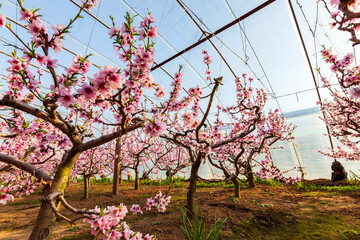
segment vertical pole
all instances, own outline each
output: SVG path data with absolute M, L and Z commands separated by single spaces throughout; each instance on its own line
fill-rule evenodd
M 312 76 L 315 87 L 320 104 L 322 105 L 322 101 L 321 96 L 319 90 L 319 88 L 317 84 L 316 79 L 312 65 L 306 48 L 298 22 L 296 16 L 291 0 L 288 0 L 292 15 L 297 29 L 298 34 L 300 38 L 303 48 Z M 328 125 L 325 123 L 326 127 L 330 143 L 332 149 L 334 149 L 334 148 Z M 325 114 L 322 110 L 322 113 L 325 120 Z

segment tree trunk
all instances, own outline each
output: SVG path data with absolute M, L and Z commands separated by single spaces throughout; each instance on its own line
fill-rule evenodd
M 89 193 L 88 195 L 89 190 L 90 176 L 91 175 L 88 175 L 84 174 L 84 199 L 88 199 L 89 197 Z
M 123 182 L 122 170 L 120 170 L 119 173 L 119 184 L 122 184 Z
M 235 193 L 234 197 L 240 197 L 240 185 L 239 181 L 236 177 L 232 177 L 231 180 L 233 182 L 234 186 L 234 195 Z
M 250 189 L 251 188 L 255 188 L 256 186 L 255 182 L 255 178 L 253 172 L 251 164 L 248 164 L 247 167 L 246 172 L 247 170 L 247 176 Z
M 116 139 L 115 154 L 114 168 L 113 179 L 113 189 L 112 194 L 116 196 L 117 194 L 118 196 L 119 182 L 120 169 L 121 155 L 121 139 L 120 137 Z
M 138 168 L 135 168 L 135 190 L 139 190 L 140 181 L 139 177 L 139 173 Z
M 173 176 L 171 172 L 169 175 L 169 183 L 170 185 L 173 181 Z
M 187 208 L 187 215 L 189 218 L 193 218 L 194 216 L 194 201 L 196 190 L 197 181 L 198 175 L 198 171 L 201 164 L 202 156 L 204 156 L 200 153 L 197 157 L 195 161 L 193 163 L 191 167 L 190 183 L 189 184 L 187 195 L 186 210 Z
M 45 190 L 44 191 L 44 197 L 51 193 L 56 192 L 60 192 L 64 193 L 65 188 L 72 169 L 81 152 L 77 148 L 76 146 L 73 146 L 71 150 L 65 155 L 55 174 L 54 179 L 50 188 Z M 44 240 L 49 238 L 51 231 L 51 226 L 54 220 L 53 217 L 53 212 L 50 206 L 47 202 L 42 201 L 33 229 L 29 238 L 29 240 Z

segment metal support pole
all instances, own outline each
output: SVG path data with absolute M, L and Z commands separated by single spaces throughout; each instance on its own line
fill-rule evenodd
M 297 29 L 298 34 L 300 38 L 303 48 L 312 76 L 315 87 L 320 104 L 322 105 L 322 101 L 321 96 L 319 90 L 319 88 L 317 84 L 316 79 L 312 65 L 306 48 L 298 22 L 296 16 L 291 0 L 288 0 L 292 15 Z M 334 149 L 333 142 L 331 137 L 329 128 L 325 121 L 325 123 L 326 127 L 330 143 L 332 149 Z M 325 120 L 325 114 L 322 110 L 322 113 Z

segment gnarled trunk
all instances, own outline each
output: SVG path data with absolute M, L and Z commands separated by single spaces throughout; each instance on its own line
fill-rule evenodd
M 203 156 L 204 155 L 200 153 L 197 157 L 195 161 L 193 163 L 191 167 L 190 183 L 189 184 L 187 195 L 187 200 L 186 204 L 187 214 L 188 217 L 193 218 L 194 214 L 194 200 L 196 191 L 198 174 L 199 167 L 200 167 Z
M 240 183 L 238 179 L 234 176 L 230 178 L 234 185 L 234 197 L 240 197 Z
M 255 188 L 256 186 L 255 182 L 255 178 L 253 172 L 251 164 L 248 164 L 246 168 L 247 176 L 250 189 L 251 188 Z
M 51 193 L 58 191 L 64 193 L 65 188 L 72 169 L 81 152 L 74 146 L 64 157 L 62 163 L 59 165 L 54 177 L 54 179 L 50 188 L 44 191 L 44 197 Z M 34 225 L 33 229 L 29 238 L 29 240 L 43 240 L 48 239 L 51 233 L 51 226 L 54 220 L 53 216 L 54 214 L 48 203 L 43 201 L 40 207 L 37 218 Z

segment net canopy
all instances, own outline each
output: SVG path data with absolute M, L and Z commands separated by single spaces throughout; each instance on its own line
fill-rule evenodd
M 92 54 L 91 61 L 98 66 L 112 65 L 121 66 L 108 34 L 108 28 L 112 26 L 109 16 L 113 16 L 117 25 L 122 22 L 126 12 L 131 12 L 138 24 L 149 11 L 157 19 L 158 33 L 155 48 L 156 53 L 155 62 L 161 65 L 152 71 L 155 80 L 166 88 L 170 89 L 171 77 L 183 64 L 184 82 L 185 89 L 198 85 L 206 87 L 205 75 L 206 67 L 202 62 L 202 49 L 206 50 L 212 57 L 213 61 L 211 65 L 212 77 L 223 76 L 223 83 L 216 95 L 215 105 L 227 106 L 235 101 L 234 78 L 245 73 L 254 78 L 254 88 L 264 88 L 270 98 L 265 108 L 270 109 L 279 108 L 289 122 L 298 126 L 294 132 L 295 143 L 288 145 L 282 150 L 273 150 L 272 155 L 274 162 L 283 168 L 302 167 L 306 178 L 330 177 L 332 159 L 319 154 L 318 150 L 326 151 L 330 146 L 325 124 L 318 118 L 322 115 L 317 104 L 319 97 L 316 91 L 318 85 L 322 99 L 329 97 L 327 91 L 321 87 L 320 75 L 314 69 L 320 68 L 322 75 L 327 77 L 335 84 L 336 80 L 328 66 L 324 64 L 319 53 L 323 44 L 342 56 L 349 52 L 357 52 L 348 42 L 349 35 L 330 28 L 328 14 L 320 3 L 316 1 L 303 0 L 291 1 L 309 57 L 310 64 L 307 60 L 288 0 L 253 1 L 239 0 L 210 0 L 206 1 L 174 0 L 101 0 L 97 8 L 92 10 L 91 15 L 83 13 L 83 18 L 76 22 L 64 41 L 64 46 L 70 51 L 63 51 L 58 54 L 58 70 L 69 66 L 75 54 Z M 43 19 L 49 26 L 67 22 L 76 15 L 79 8 L 74 0 L 40 0 L 34 1 L 26 0 L 23 6 L 39 8 Z M 6 78 L 7 61 L 15 46 L 20 53 L 23 46 L 10 32 L 2 31 L 0 38 L 0 76 Z M 1 10 L 7 17 L 17 21 L 19 8 L 16 0 L 3 0 Z M 13 30 L 25 40 L 29 40 L 27 30 L 13 22 Z M 357 171 L 359 163 L 345 162 L 345 167 Z M 225 27 L 230 23 L 239 18 L 242 20 Z M 209 174 L 208 168 L 204 168 L 203 174 Z M 206 37 L 212 36 L 210 40 L 202 40 Z M 178 53 L 190 47 L 187 52 Z M 199 41 L 203 42 L 190 48 Z

